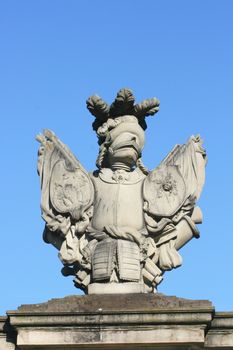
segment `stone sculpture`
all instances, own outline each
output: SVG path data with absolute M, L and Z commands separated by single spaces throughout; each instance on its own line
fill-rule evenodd
M 109 107 L 97 94 L 87 99 L 87 107 L 95 119 L 93 127 L 97 134 L 100 149 L 96 164 L 98 169 L 92 173 L 88 173 L 68 148 L 50 130 L 45 130 L 43 135 L 38 135 L 37 139 L 41 144 L 38 161 L 38 171 L 41 181 L 42 196 L 41 203 L 42 216 L 46 223 L 43 235 L 45 242 L 53 244 L 59 251 L 59 257 L 64 266 L 61 272 L 65 275 L 73 275 L 75 286 L 90 294 L 117 293 L 140 293 L 156 291 L 157 285 L 162 281 L 164 272 L 182 265 L 182 258 L 177 251 L 192 238 L 200 236 L 196 225 L 202 222 L 201 210 L 196 205 L 204 183 L 206 157 L 201 138 L 192 136 L 185 145 L 176 145 L 173 149 L 155 170 L 149 172 L 142 163 L 141 154 L 144 144 L 145 118 L 154 115 L 159 109 L 159 100 L 155 98 L 145 100 L 136 105 L 131 89 L 120 89 L 115 100 Z

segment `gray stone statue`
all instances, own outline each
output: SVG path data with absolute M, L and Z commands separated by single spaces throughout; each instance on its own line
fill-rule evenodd
M 159 109 L 159 99 L 151 98 L 136 105 L 131 89 L 120 89 L 115 100 L 109 107 L 97 94 L 87 99 L 87 107 L 95 119 L 93 127 L 97 134 L 100 148 L 96 164 L 98 169 L 89 174 L 66 146 L 50 130 L 45 130 L 43 135 L 38 135 L 37 139 L 41 144 L 39 151 L 38 170 L 41 182 L 42 195 L 41 204 L 42 216 L 46 223 L 43 237 L 45 242 L 53 244 L 59 251 L 59 257 L 64 266 L 62 272 L 65 276 L 73 275 L 75 286 L 90 294 L 119 293 L 142 293 L 155 291 L 158 284 L 162 281 L 164 272 L 180 266 L 183 262 L 178 250 L 194 237 L 199 238 L 199 232 L 196 225 L 202 222 L 201 210 L 196 205 L 204 183 L 205 174 L 206 154 L 202 146 L 202 141 L 199 136 L 192 136 L 185 145 L 176 145 L 159 166 L 152 171 L 148 171 L 143 164 L 141 157 L 144 144 L 145 118 L 154 115 Z

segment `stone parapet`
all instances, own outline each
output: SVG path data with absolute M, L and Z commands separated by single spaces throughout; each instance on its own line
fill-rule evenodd
M 209 330 L 206 337 L 206 346 L 211 348 L 215 348 L 217 347 L 227 349 L 227 348 L 232 349 L 233 349 L 233 312 L 217 312 L 215 314 Z
M 169 297 L 159 294 L 134 294 L 69 296 L 61 299 L 53 299 L 45 303 L 30 305 L 22 305 L 15 311 L 8 311 L 5 320 L 17 334 L 17 349 L 21 350 L 28 349 L 140 349 L 159 349 L 163 350 L 182 349 L 194 350 L 201 349 L 233 349 L 233 313 L 215 313 L 211 302 L 204 300 L 190 300 L 174 297 Z

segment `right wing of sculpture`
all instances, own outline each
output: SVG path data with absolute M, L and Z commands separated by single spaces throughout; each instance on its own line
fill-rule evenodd
M 203 142 L 199 135 L 195 136 L 197 137 L 191 136 L 187 143 L 183 145 L 177 145 L 173 151 L 163 160 L 162 164 L 169 166 L 176 166 L 180 172 L 184 180 L 186 189 L 185 194 L 186 199 L 191 196 L 196 202 L 199 199 L 205 180 L 206 153 L 202 146 Z
M 177 251 L 193 237 L 199 237 L 199 232 L 195 224 L 202 222 L 202 216 L 200 208 L 195 206 L 203 187 L 205 176 L 206 153 L 202 146 L 202 139 L 198 136 L 192 136 L 185 145 L 176 145 L 174 148 L 155 170 L 149 173 L 145 180 L 143 189 L 144 201 L 145 220 L 147 229 L 150 235 L 153 239 L 158 249 L 158 266 L 163 270 L 168 270 L 181 265 L 182 260 Z
M 206 155 L 205 151 L 202 147 L 202 141 L 199 136 L 192 136 L 185 145 L 176 145 L 173 149 L 155 170 L 149 173 L 144 183 L 144 198 L 147 204 L 146 211 L 156 217 L 165 217 L 169 218 L 174 216 L 182 207 L 193 207 L 198 199 L 202 190 L 205 178 L 205 173 Z
M 53 132 L 45 130 L 43 134 L 37 136 L 37 140 L 41 143 L 38 160 L 38 171 L 41 182 L 41 204 L 42 216 L 46 223 L 44 234 L 44 238 L 46 242 L 51 243 L 60 251 L 60 257 L 63 263 L 70 264 L 76 261 L 80 261 L 82 257 L 81 255 L 80 242 L 87 227 L 92 213 L 93 196 L 94 192 L 93 186 L 88 174 L 66 145 L 59 140 Z

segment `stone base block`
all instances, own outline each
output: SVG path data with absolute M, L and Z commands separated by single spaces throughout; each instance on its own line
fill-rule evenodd
M 134 283 L 129 283 L 131 282 L 127 283 L 93 283 L 88 286 L 88 294 L 125 294 L 140 293 L 144 293 L 145 291 L 144 284 Z
M 149 349 L 171 350 L 228 349 L 233 349 L 233 314 L 227 312 L 227 316 L 222 314 L 215 315 L 213 305 L 208 301 L 189 300 L 173 297 L 169 297 L 159 294 L 147 294 L 113 294 L 77 296 L 71 296 L 60 299 L 54 299 L 46 303 L 33 305 L 23 305 L 15 311 L 8 311 L 8 321 L 17 336 L 16 344 L 17 350 L 42 349 L 67 349 L 71 350 L 80 349 L 109 349 L 113 350 L 122 349 L 136 349 L 140 350 Z M 224 343 L 223 331 L 226 336 Z

